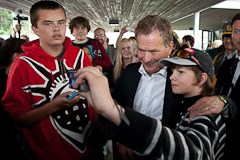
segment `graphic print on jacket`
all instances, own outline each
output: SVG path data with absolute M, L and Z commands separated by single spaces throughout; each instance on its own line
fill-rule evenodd
M 55 65 L 56 65 L 56 69 L 52 71 L 46 67 L 40 63 L 36 61 L 31 58 L 23 56 L 20 58 L 28 63 L 31 67 L 40 77 L 35 78 L 42 78 L 45 82 L 42 84 L 28 85 L 22 88 L 25 93 L 30 92 L 34 98 L 40 99 L 31 107 L 36 108 L 45 104 L 53 100 L 57 96 L 68 91 L 75 91 L 69 87 L 69 82 L 68 71 L 72 69 L 78 68 L 82 68 L 82 64 L 84 56 L 83 51 L 79 57 L 75 60 L 73 68 L 67 66 L 65 60 L 54 59 Z M 85 151 L 86 147 L 87 140 L 91 132 L 91 121 L 89 120 L 89 116 L 88 103 L 86 99 L 81 97 L 80 101 L 73 106 L 66 109 L 60 110 L 50 115 L 50 119 L 53 126 L 61 136 L 63 138 L 69 143 L 77 150 L 82 153 Z M 53 73 L 51 77 L 51 72 Z

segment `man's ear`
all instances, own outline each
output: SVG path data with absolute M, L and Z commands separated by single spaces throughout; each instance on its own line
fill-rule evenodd
M 168 49 L 170 49 L 168 51 L 168 55 L 172 55 L 171 54 L 173 47 L 173 41 L 171 41 Z
M 38 36 L 39 36 L 38 32 L 38 28 L 36 26 L 32 26 L 32 29 L 34 33 Z
M 207 81 L 208 77 L 207 73 L 203 72 L 201 76 L 201 82 L 197 85 L 201 86 L 202 85 Z

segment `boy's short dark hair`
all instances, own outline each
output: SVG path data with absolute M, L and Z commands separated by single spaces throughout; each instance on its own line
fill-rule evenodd
M 80 16 L 74 18 L 70 21 L 69 26 L 69 28 L 72 35 L 73 31 L 73 28 L 78 26 L 79 25 L 83 25 L 81 26 L 86 27 L 88 32 L 89 32 L 91 28 L 89 22 L 87 18 Z
M 194 39 L 191 35 L 187 35 L 182 38 L 183 39 L 187 42 L 188 41 L 189 41 L 192 48 L 194 45 Z
M 39 19 L 38 11 L 41 10 L 51 10 L 62 9 L 64 12 L 66 18 L 66 13 L 64 9 L 59 3 L 52 1 L 38 1 L 40 2 L 36 2 L 35 5 L 34 3 L 30 10 L 30 18 L 32 26 L 38 27 L 37 26 L 37 22 Z

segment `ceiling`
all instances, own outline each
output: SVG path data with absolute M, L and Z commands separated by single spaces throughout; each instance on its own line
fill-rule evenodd
M 223 23 L 223 19 L 231 19 L 236 13 L 240 13 L 240 10 L 213 9 L 209 7 L 225 0 L 55 0 L 65 7 L 67 15 L 68 21 L 76 16 L 83 16 L 89 19 L 92 30 L 90 32 L 98 27 L 102 27 L 108 32 L 112 32 L 116 29 L 120 30 L 125 25 L 131 26 L 135 26 L 139 20 L 143 18 L 147 15 L 153 14 L 157 14 L 163 16 L 169 20 L 172 24 L 174 30 L 188 30 L 189 28 L 193 28 L 194 18 L 193 13 L 200 11 L 200 30 L 221 30 Z M 0 0 L 0 7 L 13 11 L 21 9 L 25 15 L 29 15 L 29 11 L 32 4 L 36 2 L 36 0 Z M 119 26 L 115 27 L 109 25 L 109 21 L 114 19 L 119 20 Z

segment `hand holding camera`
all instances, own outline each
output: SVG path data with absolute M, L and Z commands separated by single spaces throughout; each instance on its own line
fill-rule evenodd
M 75 76 L 77 72 L 77 70 L 70 70 L 69 73 L 69 80 L 70 78 L 69 82 L 70 88 L 73 88 L 75 82 L 77 77 Z M 81 83 L 77 89 L 78 90 L 81 92 L 88 92 L 90 90 L 88 84 L 86 80 L 83 80 L 82 85 Z

